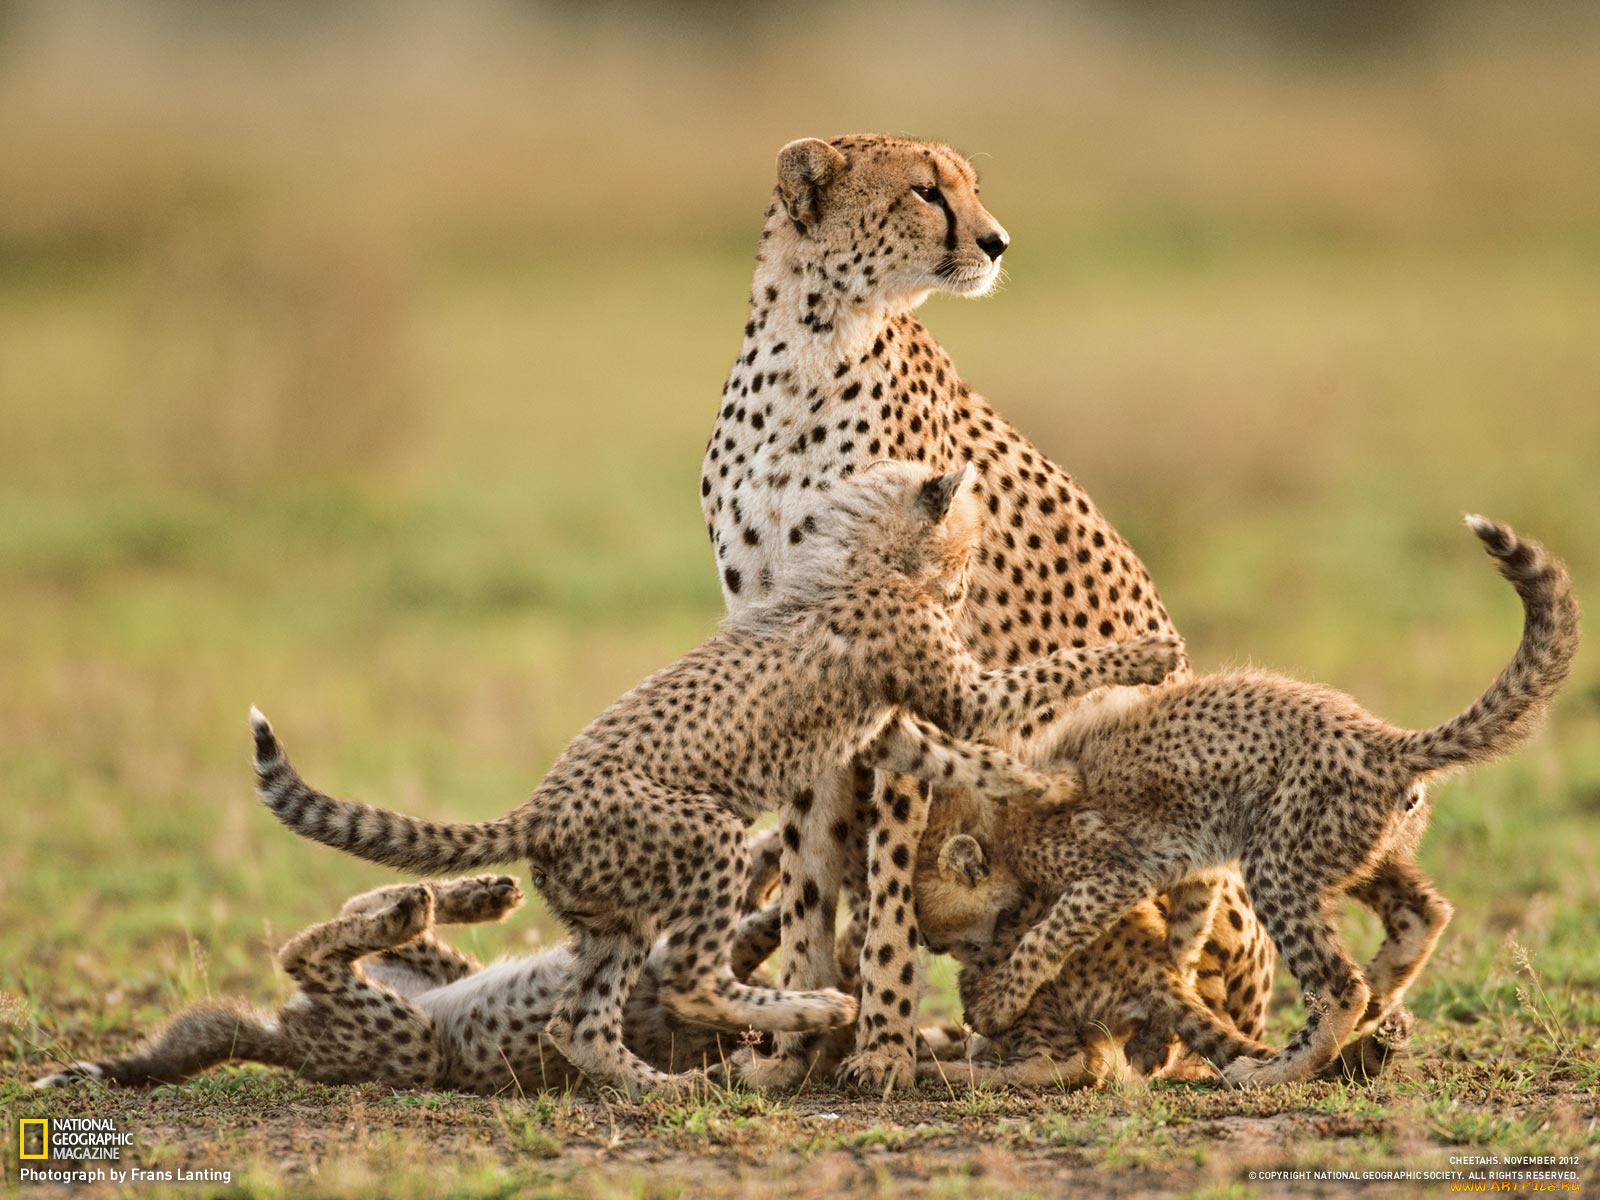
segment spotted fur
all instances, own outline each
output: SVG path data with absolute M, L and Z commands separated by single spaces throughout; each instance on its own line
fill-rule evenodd
M 293 770 L 264 716 L 253 714 L 261 797 L 281 821 L 305 836 L 367 859 L 425 873 L 453 873 L 525 857 L 545 902 L 575 935 L 574 965 L 542 1034 L 591 1079 L 635 1092 L 682 1082 L 640 1060 L 620 1039 L 624 1008 L 657 936 L 667 938 L 663 1000 L 681 1018 L 721 1028 L 790 1032 L 836 1027 L 856 1015 L 853 998 L 831 989 L 776 989 L 740 983 L 730 971 L 729 953 L 750 874 L 743 832 L 779 796 L 795 797 L 811 781 L 852 760 L 947 787 L 970 787 L 984 794 L 1070 795 L 1073 774 L 1035 771 L 1000 751 L 960 741 L 1027 722 L 1077 692 L 1106 684 L 1159 682 L 1179 660 L 1179 643 L 1164 635 L 1056 654 L 1026 666 L 986 671 L 964 651 L 953 622 L 979 523 L 970 467 L 941 476 L 911 464 L 883 463 L 818 498 L 806 552 L 793 558 L 761 600 L 731 616 L 721 632 L 630 691 L 579 734 L 526 803 L 498 821 L 449 826 L 333 799 L 308 787 Z
M 1142 900 L 1089 947 L 1067 959 L 1011 1027 L 991 1038 L 957 1039 L 933 1048 L 917 1070 L 922 1078 L 946 1077 L 982 1083 L 1056 1088 L 1089 1085 L 1115 1078 L 1194 1075 L 1196 1063 L 1175 1051 L 1176 1043 L 1219 1042 L 1242 1054 L 1264 1049 L 1233 1024 L 1219 996 L 1203 996 L 1197 986 L 1204 956 L 1181 921 L 1171 921 L 1164 901 Z M 1026 875 L 1027 852 L 1018 853 L 1036 820 L 1025 800 L 998 806 L 964 798 L 938 807 L 924 835 L 916 873 L 915 896 L 919 924 L 931 950 L 950 953 L 961 963 L 960 992 L 969 1004 L 980 979 L 1003 963 L 1026 930 L 1047 912 L 1055 896 Z M 1192 890 L 1202 906 L 1218 894 L 1209 878 Z M 1188 904 L 1185 888 L 1172 892 L 1173 903 Z
M 1057 897 L 1047 915 L 1022 936 L 1004 964 L 975 978 L 967 1016 L 980 1031 L 997 1034 L 1011 1027 L 1063 960 L 1079 953 L 1145 898 L 1238 859 L 1259 918 L 1305 991 L 1308 1020 L 1281 1052 L 1253 1052 L 1233 1040 L 1191 1036 L 1187 1043 L 1237 1085 L 1302 1080 L 1329 1066 L 1350 1036 L 1384 1023 L 1405 1024 L 1402 1001 L 1452 914 L 1414 858 L 1430 812 L 1424 781 L 1435 772 L 1505 754 L 1526 736 L 1569 672 L 1579 640 L 1579 614 L 1566 569 L 1539 546 L 1488 520 L 1471 516 L 1468 523 L 1524 602 L 1523 637 L 1511 662 L 1478 701 L 1452 720 L 1418 733 L 1389 726 L 1340 693 L 1260 672 L 1224 674 L 1171 685 L 1105 719 L 1067 729 L 1061 751 L 1084 772 L 1083 792 L 1068 805 L 1022 805 L 1026 815 L 1008 835 L 1007 856 L 1020 874 Z M 1330 905 L 1345 893 L 1377 913 L 1387 936 L 1374 958 L 1361 970 L 1345 952 L 1332 922 Z
M 571 977 L 575 957 L 569 944 L 485 966 L 436 937 L 435 923 L 479 923 L 500 920 L 522 903 L 522 892 L 511 876 L 483 877 L 383 887 L 350 899 L 336 918 L 303 931 L 283 947 L 278 961 L 300 988 L 275 1016 L 237 1000 L 203 1001 L 184 1010 L 133 1053 L 117 1059 L 75 1063 L 36 1082 L 37 1087 L 65 1086 L 81 1079 L 136 1086 L 172 1083 L 225 1061 L 252 1061 L 287 1068 L 312 1081 L 339 1084 L 378 1082 L 392 1087 L 510 1094 L 575 1085 L 582 1077 L 545 1033 L 557 998 Z M 622 1036 L 627 1047 L 662 1072 L 715 1063 L 738 1047 L 738 1038 L 719 1040 L 716 1030 L 682 1020 L 661 999 L 661 980 L 670 955 L 664 941 L 654 948 L 623 1011 Z M 744 980 L 777 946 L 776 910 L 751 910 L 741 922 L 733 959 L 734 975 Z M 752 843 L 752 860 L 769 866 L 760 883 L 775 883 L 774 836 Z
M 702 503 L 728 608 L 735 616 L 764 601 L 789 561 L 813 536 L 806 519 L 815 498 L 886 457 L 949 472 L 968 462 L 976 472 L 982 532 L 957 630 L 972 656 L 987 666 L 1015 665 L 1063 650 L 1125 640 L 1141 632 L 1172 633 L 1172 624 L 1142 563 L 1078 485 L 975 393 L 913 313 L 932 292 L 979 297 L 993 288 L 1011 238 L 980 201 L 978 177 L 965 157 L 942 145 L 873 134 L 790 143 L 778 155 L 776 188 L 761 237 L 743 342 L 725 386 L 702 466 Z M 876 1089 L 890 1079 L 910 1080 L 918 934 L 904 902 L 931 796 L 917 781 L 839 770 L 786 795 L 783 825 L 795 831 L 783 893 L 784 987 L 817 988 L 837 983 L 832 946 L 840 886 L 854 877 L 869 921 L 859 964 L 864 982 L 854 1055 L 844 1065 L 845 1078 Z M 1236 885 L 1224 905 L 1201 904 L 1214 919 L 1193 932 L 1216 953 L 1215 989 L 1242 1028 L 1256 1018 L 1239 999 L 1248 990 L 1263 998 L 1270 988 L 1272 955 Z M 812 1045 L 787 1039 L 780 1060 L 764 1064 L 766 1081 L 790 1084 L 815 1069 Z M 1027 723 L 1017 733 L 1026 743 L 1039 723 Z

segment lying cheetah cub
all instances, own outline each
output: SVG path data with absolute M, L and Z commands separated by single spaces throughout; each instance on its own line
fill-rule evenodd
M 1019 870 L 1060 896 L 1046 917 L 1025 934 L 1005 964 L 976 978 L 967 1016 L 981 1033 L 999 1033 L 1012 1025 L 1068 957 L 1077 954 L 1144 898 L 1238 858 L 1257 914 L 1306 992 L 1309 1018 L 1282 1052 L 1249 1053 L 1236 1039 L 1190 1043 L 1237 1085 L 1305 1079 L 1332 1063 L 1348 1036 L 1395 1013 L 1452 913 L 1414 860 L 1430 812 L 1423 780 L 1434 772 L 1506 753 L 1526 735 L 1569 671 L 1579 640 L 1579 615 L 1566 570 L 1540 547 L 1481 517 L 1467 522 L 1524 601 L 1525 623 L 1521 643 L 1507 668 L 1473 707 L 1442 725 L 1418 733 L 1392 728 L 1334 691 L 1261 673 L 1226 674 L 1182 682 L 1132 701 L 1111 717 L 1068 725 L 1057 754 L 1082 770 L 1082 792 L 1072 803 L 1023 808 L 1034 815 L 1009 831 L 1008 854 Z M 1387 938 L 1363 971 L 1348 958 L 1331 923 L 1331 900 L 1345 891 L 1375 911 Z
M 1089 687 L 1159 681 L 1179 662 L 1179 642 L 1168 635 L 1057 653 L 1027 666 L 985 672 L 964 648 L 953 623 L 981 522 L 971 466 L 942 477 L 910 464 L 884 462 L 823 490 L 803 544 L 786 557 L 766 598 L 729 618 L 721 632 L 636 687 L 579 734 L 528 802 L 502 819 L 477 825 L 440 825 L 326 797 L 305 785 L 290 767 L 265 718 L 253 713 L 261 799 L 300 834 L 370 860 L 425 873 L 454 873 L 526 857 L 543 898 L 576 936 L 574 978 L 557 1000 L 545 1035 L 592 1080 L 634 1091 L 676 1082 L 634 1056 L 619 1039 L 623 1008 L 657 935 L 668 937 L 663 1000 L 681 1018 L 721 1028 L 800 1032 L 841 1025 L 854 1017 L 855 1001 L 837 990 L 783 991 L 740 983 L 729 970 L 729 951 L 748 877 L 743 835 L 749 822 L 851 759 L 946 787 L 970 787 L 991 796 L 1069 791 L 1073 776 L 1039 773 L 1000 752 L 957 741 L 1000 730 Z
M 337 1084 L 374 1082 L 397 1088 L 448 1089 L 484 1094 L 564 1087 L 577 1081 L 577 1073 L 542 1033 L 572 969 L 572 948 L 564 945 L 485 966 L 435 937 L 434 924 L 499 921 L 522 903 L 521 890 L 510 876 L 484 876 L 380 888 L 348 900 L 337 918 L 305 929 L 280 950 L 279 963 L 301 988 L 274 1017 L 239 1001 L 204 1001 L 188 1007 L 134 1052 L 118 1059 L 77 1063 L 37 1081 L 35 1087 L 63 1086 L 86 1078 L 130 1086 L 171 1083 L 225 1061 L 250 1061 L 285 1067 L 312 1081 Z M 623 1041 L 649 1062 L 666 1070 L 720 1059 L 737 1047 L 720 1047 L 714 1031 L 677 1020 L 659 1002 L 659 983 L 667 949 L 662 943 L 652 953 L 623 1013 Z M 747 916 L 735 946 L 733 972 L 741 980 L 777 947 L 776 910 Z M 769 877 L 775 883 L 776 854 L 766 853 Z

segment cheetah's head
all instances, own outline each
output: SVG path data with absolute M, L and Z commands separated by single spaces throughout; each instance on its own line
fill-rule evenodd
M 970 564 L 982 531 L 983 514 L 975 486 L 976 472 L 970 464 L 944 475 L 915 464 L 884 459 L 812 493 L 816 499 L 774 577 L 771 591 L 762 603 L 743 609 L 737 623 L 760 625 L 843 592 L 883 586 L 901 589 L 906 583 L 946 607 L 957 607 L 965 597 Z
M 1039 797 L 1012 796 L 1006 804 L 997 804 L 969 792 L 935 792 L 928 821 L 919 845 L 913 887 L 919 929 L 931 950 L 949 954 L 968 965 L 993 965 L 998 939 L 1038 883 L 1027 867 L 1025 847 L 1059 835 L 1060 814 L 1071 811 L 1058 794 Z
M 819 285 L 830 298 L 862 303 L 875 300 L 910 309 L 936 290 L 969 297 L 987 294 L 999 279 L 1001 256 L 1009 245 L 1009 236 L 979 200 L 978 178 L 968 160 L 947 146 L 868 133 L 831 139 L 801 139 L 784 146 L 778 154 L 776 200 L 766 236 L 784 258 L 808 266 L 808 291 Z
M 969 832 L 950 833 L 946 831 L 923 841 L 914 883 L 914 895 L 920 934 L 933 952 L 950 954 L 964 963 L 981 959 L 993 947 L 998 919 L 1019 904 L 1025 885 L 1009 868 L 1001 855 Z
M 947 606 L 955 607 L 965 599 L 971 559 L 982 533 L 983 516 L 975 486 L 976 473 L 971 463 L 944 475 L 910 464 L 884 460 L 870 465 L 852 481 L 858 493 L 855 543 L 851 555 L 858 576 L 885 571 L 906 577 Z

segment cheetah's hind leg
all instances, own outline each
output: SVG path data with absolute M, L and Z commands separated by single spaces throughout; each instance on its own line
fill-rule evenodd
M 662 995 L 665 1003 L 682 1019 L 723 1029 L 755 1028 L 764 1032 L 802 1032 L 831 1028 L 854 1018 L 856 1001 L 837 990 L 789 991 L 742 982 L 733 971 L 735 925 L 748 888 L 749 865 L 740 821 L 713 805 L 704 806 L 705 829 L 697 837 L 702 844 L 688 849 L 692 860 L 701 864 L 694 893 L 671 901 L 661 923 L 667 938 Z
M 626 1047 L 621 1036 L 626 1002 L 638 983 L 651 950 L 651 936 L 643 929 L 613 927 L 604 932 L 579 928 L 569 978 L 556 1000 L 543 1036 L 594 1084 L 618 1088 L 632 1100 L 646 1092 L 677 1093 L 683 1086 L 707 1079 L 703 1071 L 670 1074 L 656 1070 Z
M 1267 1058 L 1240 1056 L 1222 1070 L 1225 1081 L 1238 1086 L 1256 1086 L 1308 1079 L 1333 1062 L 1366 1008 L 1371 991 L 1342 945 L 1327 913 L 1327 899 L 1281 864 L 1255 858 L 1246 862 L 1245 879 L 1262 924 L 1277 944 L 1282 957 L 1306 992 L 1307 1020 L 1284 1049 Z
M 395 1087 L 429 1087 L 436 1082 L 443 1068 L 443 1058 L 432 1020 L 400 994 L 367 977 L 358 960 L 367 955 L 393 950 L 417 938 L 431 927 L 434 913 L 433 895 L 426 884 L 389 886 L 360 898 L 359 911 L 311 927 L 291 939 L 279 952 L 279 964 L 302 989 L 280 1012 L 280 1025 L 291 1060 L 287 1064 L 309 1079 L 332 1083 L 379 1082 Z
M 1384 925 L 1385 939 L 1375 956 L 1362 971 L 1372 993 L 1356 1030 L 1357 1034 L 1369 1033 L 1402 1004 L 1406 992 L 1427 961 L 1454 911 L 1412 859 L 1395 857 L 1382 864 L 1371 878 L 1349 893 L 1376 914 Z

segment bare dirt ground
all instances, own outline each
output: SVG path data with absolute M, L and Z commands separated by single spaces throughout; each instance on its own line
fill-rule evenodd
M 773 1200 L 829 1196 L 1328 1195 L 1366 1187 L 1393 1194 L 1437 1194 L 1469 1181 L 1462 1157 L 1525 1155 L 1558 1160 L 1544 1170 L 1589 1183 L 1600 1154 L 1600 1099 L 1582 1069 L 1513 1070 L 1432 1047 L 1375 1082 L 1309 1084 L 1246 1094 L 1191 1084 L 1155 1083 L 1060 1095 L 978 1091 L 960 1082 L 877 1099 L 819 1089 L 780 1098 L 716 1092 L 684 1101 L 628 1103 L 586 1094 L 494 1100 L 312 1085 L 256 1070 L 235 1070 L 147 1093 L 104 1089 L 7 1095 L 16 1116 L 108 1116 L 135 1141 L 118 1167 L 174 1172 L 174 1183 L 24 1184 L 28 1195 L 149 1195 L 176 1186 L 190 1194 L 384 1196 L 764 1197 Z M 1384 1179 L 1385 1172 L 1438 1173 L 1436 1178 Z M 8 1155 L 8 1183 L 19 1179 Z M 204 1173 L 230 1172 L 226 1183 Z

